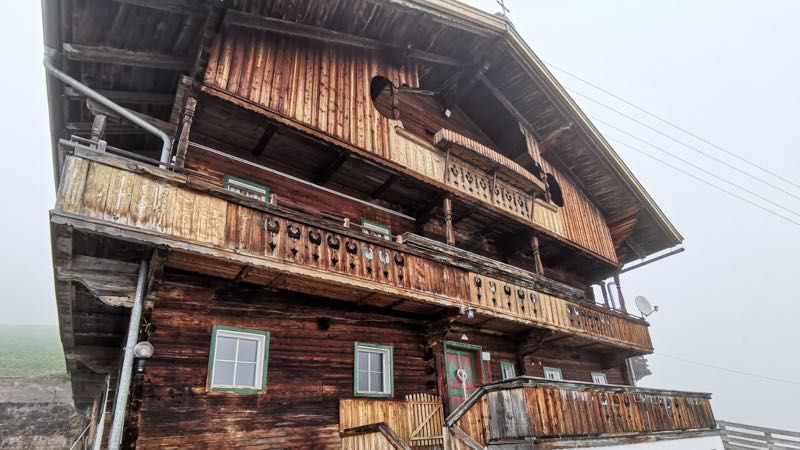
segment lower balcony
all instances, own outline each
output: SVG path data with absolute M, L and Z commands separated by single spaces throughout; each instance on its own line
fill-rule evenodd
M 699 437 L 718 433 L 710 402 L 710 394 L 574 382 L 556 381 L 530 377 L 520 377 L 511 380 L 483 385 L 445 420 L 452 440 L 460 444 L 452 448 L 511 448 L 503 445 L 517 445 L 512 448 L 569 448 L 632 443 L 671 439 Z

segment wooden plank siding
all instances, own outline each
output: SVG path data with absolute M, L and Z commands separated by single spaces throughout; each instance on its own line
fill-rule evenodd
M 419 87 L 416 63 L 410 60 L 404 61 L 402 65 L 389 61 L 378 53 L 366 50 L 321 45 L 302 40 L 276 36 L 268 33 L 248 31 L 233 27 L 221 32 L 213 44 L 204 83 L 257 104 L 382 157 L 388 158 L 388 136 L 389 122 L 373 106 L 370 94 L 370 84 L 373 77 L 379 75 L 389 79 L 396 86 Z
M 542 229 L 614 264 L 619 261 L 605 219 L 598 209 L 570 180 L 544 161 L 542 166 L 559 181 L 566 205 L 552 212 L 534 206 L 531 195 L 518 187 L 527 178 L 531 192 L 536 181 L 532 174 L 488 147 L 450 130 L 441 130 L 439 136 L 449 135 L 449 141 L 461 142 L 473 155 L 469 158 L 453 156 L 447 162 L 443 151 L 435 147 L 430 137 L 424 138 L 405 131 L 401 122 L 383 117 L 374 106 L 370 94 L 370 81 L 378 75 L 388 78 L 395 86 L 419 87 L 418 68 L 412 60 L 393 60 L 373 51 L 342 48 L 231 27 L 220 34 L 213 45 L 205 78 L 206 92 L 249 106 L 254 105 L 329 137 L 335 142 L 357 148 L 377 157 L 400 165 L 416 175 L 452 189 L 457 193 L 508 214 L 516 220 Z M 502 169 L 500 178 L 468 161 L 489 154 L 497 161 L 507 161 L 508 168 Z
M 140 173 L 130 168 L 145 169 L 120 158 L 105 155 L 96 157 L 104 163 L 67 155 L 63 182 L 58 197 L 56 211 L 110 225 L 136 230 L 203 248 L 202 253 L 214 255 L 241 255 L 249 258 L 254 269 L 243 276 L 243 280 L 272 284 L 295 291 L 314 293 L 323 287 L 330 298 L 353 299 L 359 292 L 372 295 L 379 304 L 387 305 L 403 299 L 439 307 L 456 307 L 461 304 L 473 305 L 476 312 L 530 326 L 543 327 L 646 353 L 652 349 L 646 323 L 605 311 L 597 307 L 584 306 L 527 288 L 523 282 L 513 282 L 485 276 L 423 256 L 407 246 L 372 238 L 331 225 L 317 226 L 293 218 L 262 203 L 260 209 L 245 205 L 254 201 L 209 185 L 203 187 L 208 193 L 186 185 L 187 180 L 170 172 L 153 169 Z M 175 251 L 166 262 L 173 267 L 230 279 L 237 277 L 240 267 L 187 251 Z
M 564 439 L 586 437 L 606 437 L 676 431 L 714 429 L 716 424 L 711 407 L 709 394 L 641 389 L 627 386 L 595 385 L 588 383 L 560 382 L 525 377 L 506 382 L 489 384 L 479 389 L 472 401 L 453 413 L 446 421 L 458 427 L 479 443 L 486 444 L 497 441 L 510 443 L 528 440 Z

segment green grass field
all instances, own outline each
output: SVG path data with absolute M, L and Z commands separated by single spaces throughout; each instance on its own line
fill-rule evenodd
M 57 326 L 5 325 L 0 325 L 0 377 L 66 377 L 66 369 Z

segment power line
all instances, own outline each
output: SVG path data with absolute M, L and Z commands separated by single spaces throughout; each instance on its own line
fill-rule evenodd
M 736 198 L 745 202 L 762 210 L 785 220 L 795 225 L 800 226 L 800 223 L 792 219 L 767 208 L 737 194 L 707 181 L 695 175 L 672 164 L 617 139 L 611 138 L 610 139 L 628 148 L 684 174 L 711 187 Z
M 623 98 L 601 87 L 571 73 L 563 69 L 548 63 L 544 63 L 549 66 L 598 90 L 638 110 L 657 120 L 670 126 L 707 144 L 747 164 L 773 176 L 799 189 L 800 185 L 770 170 L 748 160 L 731 151 L 727 150 L 700 136 L 682 127 L 630 102 Z
M 766 380 L 776 382 L 796 385 L 800 385 L 800 382 L 760 375 L 743 371 L 713 365 L 699 362 L 671 355 L 660 353 L 653 353 L 653 355 L 661 356 L 673 359 L 692 364 L 727 372 Z
M 724 182 L 775 206 L 796 216 L 800 217 L 800 213 L 796 212 L 757 193 L 746 188 L 742 187 L 727 179 L 713 173 L 681 157 L 676 155 L 661 147 L 655 145 L 628 132 L 596 117 L 589 115 L 591 119 L 601 123 L 618 131 L 661 152 L 678 160 L 706 174 Z
M 769 186 L 800 201 L 800 196 L 799 196 L 788 191 L 783 188 L 739 168 L 725 161 L 671 136 L 629 115 L 619 111 L 614 108 L 604 104 L 586 95 L 572 89 L 567 88 L 569 91 L 582 97 L 592 102 L 612 111 L 671 140 L 688 148 L 704 156 L 728 167 L 751 178 Z

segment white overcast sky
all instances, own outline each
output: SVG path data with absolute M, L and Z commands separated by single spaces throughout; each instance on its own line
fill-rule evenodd
M 571 72 L 800 184 L 800 161 L 796 133 L 800 100 L 800 26 L 800 1 L 690 1 L 506 0 L 512 22 L 542 60 Z M 649 358 L 655 374 L 642 382 L 648 386 L 712 392 L 717 418 L 773 427 L 800 430 L 800 389 L 798 267 L 794 257 L 800 253 L 800 228 L 712 189 L 619 145 L 614 146 L 686 239 L 684 253 L 622 276 L 627 299 L 643 294 L 662 309 L 651 317 L 651 332 L 657 353 Z M 5 26 L 0 28 L 5 64 L 0 77 L 5 92 L 0 113 L 5 158 L 0 167 L 0 176 L 6 186 L 0 192 L 4 212 L 0 230 L 5 238 L 0 266 L 3 291 L 0 324 L 56 324 L 47 211 L 55 205 L 43 68 L 40 7 L 38 1 L 23 1 L 7 8 Z M 785 207 L 800 211 L 800 202 L 723 167 L 576 95 L 585 111 L 760 193 Z M 556 70 L 552 71 L 563 84 L 672 133 L 662 125 Z M 681 362 L 665 355 L 788 380 L 794 384 L 752 378 Z M 706 449 L 722 447 L 713 439 L 641 446 L 650 449 Z M 472 4 L 493 13 L 500 9 L 494 0 L 468 0 Z M 657 150 L 636 142 L 641 149 L 664 158 Z M 596 124 L 609 137 L 620 135 L 607 127 Z

